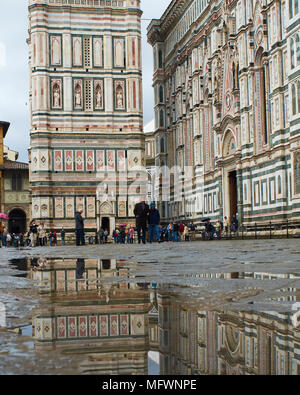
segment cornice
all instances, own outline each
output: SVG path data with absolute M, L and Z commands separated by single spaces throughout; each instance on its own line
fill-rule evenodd
M 187 9 L 194 0 L 172 0 L 172 1 L 160 19 L 156 19 L 152 20 L 148 27 L 148 41 L 152 46 L 156 42 L 164 41 L 164 40 L 177 23 Z

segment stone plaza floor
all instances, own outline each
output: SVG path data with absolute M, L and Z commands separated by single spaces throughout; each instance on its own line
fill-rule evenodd
M 0 335 L 0 370 L 5 374 L 72 374 L 76 373 L 117 374 L 144 374 L 151 373 L 188 374 L 193 373 L 218 374 L 225 369 L 230 374 L 231 370 L 220 366 L 204 368 L 187 353 L 176 354 L 173 344 L 181 344 L 182 331 L 189 344 L 198 345 L 192 338 L 199 336 L 199 317 L 206 316 L 207 331 L 214 321 L 216 342 L 214 347 L 209 338 L 204 336 L 201 342 L 207 348 L 216 347 L 216 353 L 223 351 L 219 333 L 224 312 L 242 320 L 241 328 L 247 325 L 245 316 L 248 314 L 273 323 L 272 336 L 278 335 L 275 323 L 286 326 L 284 330 L 289 333 L 290 351 L 295 361 L 291 365 L 291 374 L 299 374 L 297 359 L 300 367 L 300 328 L 295 319 L 295 307 L 300 298 L 300 239 L 279 240 L 238 240 L 137 245 L 69 246 L 0 249 L 0 301 L 2 308 Z M 169 353 L 174 358 L 186 362 L 166 371 L 166 367 L 160 366 L 158 353 Z M 161 334 L 166 332 L 172 337 L 173 349 L 168 351 Z M 258 327 L 254 318 L 249 318 L 253 332 L 258 333 Z M 208 312 L 217 312 L 219 318 L 210 322 Z M 235 333 L 237 345 L 246 332 L 241 330 L 241 334 Z M 107 362 L 108 355 L 113 356 L 119 363 Z M 259 373 L 259 367 L 252 366 L 252 374 Z M 272 374 L 280 374 L 279 367 L 275 366 Z M 246 367 L 238 373 L 245 374 Z M 145 354 L 148 362 L 145 366 Z

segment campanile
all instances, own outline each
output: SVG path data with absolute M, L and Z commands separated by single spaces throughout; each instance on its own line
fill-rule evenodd
M 29 0 L 29 40 L 30 96 L 31 125 L 30 176 L 32 195 L 32 216 L 39 222 L 44 222 L 48 228 L 58 229 L 62 226 L 71 231 L 74 226 L 74 213 L 82 209 L 86 226 L 91 232 L 102 226 L 111 232 L 117 223 L 133 223 L 133 208 L 139 196 L 127 196 L 128 180 L 134 181 L 134 170 L 144 165 L 144 148 L 142 94 L 141 48 L 141 19 L 140 0 Z M 132 175 L 124 177 L 132 171 Z

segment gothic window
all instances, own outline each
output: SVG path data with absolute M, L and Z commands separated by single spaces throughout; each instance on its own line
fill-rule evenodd
M 161 153 L 165 153 L 165 139 L 162 137 L 160 141 L 160 151 Z
M 92 110 L 92 81 L 90 80 L 85 80 L 84 83 L 84 100 L 85 110 Z
M 162 51 L 163 50 L 159 49 L 158 54 L 158 66 L 159 68 L 163 68 L 163 56 Z
M 294 156 L 294 186 L 295 186 L 294 190 L 296 194 L 300 194 L 300 155 L 298 151 Z
M 300 64 L 300 34 L 299 32 L 296 36 L 296 52 L 297 66 L 299 66 Z
M 290 19 L 291 19 L 296 16 L 299 12 L 299 0 L 289 0 L 289 15 Z
M 290 50 L 291 64 L 291 68 L 292 70 L 295 66 L 295 43 L 293 38 L 290 38 Z
M 265 85 L 266 81 L 265 76 L 265 72 L 263 62 L 263 50 L 261 47 L 256 54 L 255 65 L 256 67 L 254 75 L 254 91 L 255 101 L 254 99 L 255 107 L 255 122 L 256 140 L 256 144 L 257 152 L 260 152 L 262 149 L 264 144 L 268 143 L 268 137 L 266 123 L 267 116 L 266 113 L 266 92 Z
M 91 41 L 90 37 L 84 37 L 84 67 L 91 67 Z
M 292 87 L 292 114 L 295 115 L 296 115 L 297 111 L 297 101 L 296 88 L 296 84 L 293 84 Z
M 160 85 L 159 90 L 159 100 L 161 103 L 164 102 L 164 89 L 162 85 Z
M 160 122 L 159 120 L 160 127 L 164 127 L 164 110 L 161 109 L 160 112 Z

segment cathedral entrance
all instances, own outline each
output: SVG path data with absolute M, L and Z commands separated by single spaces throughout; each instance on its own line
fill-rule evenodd
M 229 193 L 229 219 L 232 220 L 233 216 L 237 215 L 238 209 L 237 189 L 237 173 L 236 171 L 232 171 L 228 173 Z
M 101 226 L 103 230 L 107 230 L 110 235 L 110 221 L 109 217 L 103 217 L 101 221 Z

